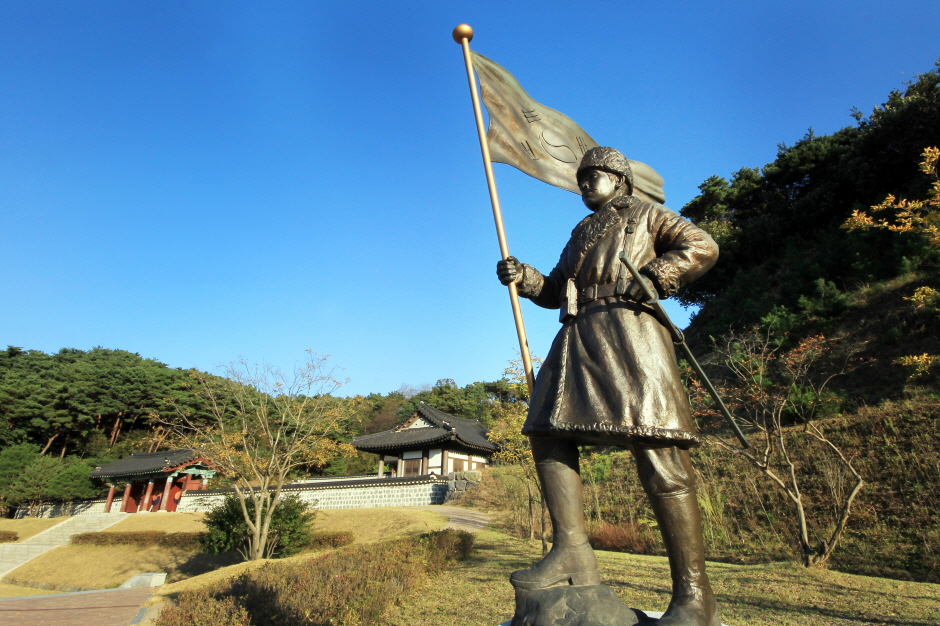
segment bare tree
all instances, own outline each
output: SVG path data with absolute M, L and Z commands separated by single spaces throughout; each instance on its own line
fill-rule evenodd
M 343 383 L 334 376 L 335 370 L 327 366 L 327 357 L 308 352 L 307 360 L 290 375 L 269 366 L 251 366 L 242 360 L 225 368 L 225 378 L 198 372 L 193 374 L 212 417 L 210 424 L 197 423 L 187 411 L 180 409 L 178 422 L 164 425 L 173 429 L 178 442 L 205 455 L 232 481 L 250 534 L 245 555 L 250 561 L 268 557 L 276 547 L 276 537 L 269 531 L 272 518 L 280 500 L 284 483 L 303 466 L 321 466 L 337 456 L 354 452 L 351 445 L 336 441 L 336 428 L 345 416 L 344 403 L 330 395 Z
M 729 333 L 716 342 L 714 355 L 730 375 L 725 377 L 721 390 L 726 401 L 743 427 L 751 433 L 752 448 L 744 449 L 719 436 L 711 436 L 711 440 L 745 459 L 778 487 L 789 501 L 794 512 L 802 565 L 807 567 L 824 565 L 842 538 L 855 498 L 866 483 L 853 465 L 852 460 L 826 433 L 819 419 L 826 407 L 841 400 L 829 390 L 829 383 L 861 362 L 853 357 L 859 350 L 838 349 L 837 343 L 820 335 L 805 338 L 794 348 L 784 351 L 771 330 L 754 328 L 744 333 Z M 801 445 L 803 436 L 819 443 L 830 467 L 834 465 L 854 484 L 850 490 L 830 489 L 828 509 L 836 509 L 835 520 L 815 543 L 811 537 L 808 510 L 810 505 L 802 487 L 808 476 L 792 455 L 793 445 Z M 699 415 L 711 412 L 710 408 L 700 409 L 710 403 L 701 389 L 692 385 L 693 404 L 700 407 Z

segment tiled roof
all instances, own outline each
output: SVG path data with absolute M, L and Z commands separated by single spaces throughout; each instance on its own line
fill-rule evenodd
M 194 451 L 189 449 L 179 449 L 179 450 L 155 452 L 151 453 L 133 453 L 129 457 L 97 467 L 90 474 L 96 477 L 108 477 L 141 475 L 154 473 L 183 465 L 199 458 L 198 454 Z
M 354 438 L 351 444 L 356 448 L 363 451 L 380 453 L 386 451 L 413 449 L 433 444 L 441 444 L 448 441 L 456 442 L 466 447 L 484 452 L 491 453 L 497 451 L 497 446 L 486 439 L 487 430 L 476 420 L 456 417 L 433 408 L 422 402 L 418 405 L 416 413 L 406 424 L 418 416 L 431 423 L 433 427 L 417 428 L 405 428 L 401 426 L 390 430 Z

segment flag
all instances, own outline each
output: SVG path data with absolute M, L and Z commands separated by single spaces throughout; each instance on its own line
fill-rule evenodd
M 510 165 L 539 180 L 580 195 L 576 177 L 577 168 L 584 153 L 599 144 L 570 118 L 533 100 L 509 72 L 499 65 L 476 52 L 472 52 L 474 65 L 479 79 L 482 99 L 489 115 L 487 138 L 492 161 Z M 641 162 L 629 160 L 634 178 L 634 195 L 660 203 L 665 203 L 662 177 L 651 167 Z

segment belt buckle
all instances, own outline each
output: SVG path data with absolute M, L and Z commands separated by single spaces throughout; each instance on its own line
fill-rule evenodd
M 579 300 L 585 303 L 593 301 L 597 299 L 598 284 L 591 284 L 582 291 L 582 296 Z

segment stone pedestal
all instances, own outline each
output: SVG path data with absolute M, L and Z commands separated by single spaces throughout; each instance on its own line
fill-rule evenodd
M 641 618 L 646 616 L 641 612 L 637 613 L 622 603 L 618 597 L 610 588 L 603 585 L 581 586 L 569 586 L 565 585 L 533 590 L 515 589 L 516 610 L 512 621 L 507 623 L 516 626 L 630 626 L 643 623 Z
M 572 623 L 587 626 L 618 624 L 644 626 L 654 626 L 663 613 L 650 611 L 646 612 L 636 609 L 627 609 L 611 591 L 614 600 L 620 608 L 609 599 L 596 607 L 590 606 L 591 600 L 584 600 L 583 606 L 588 606 L 589 611 L 579 613 L 570 607 L 564 606 L 569 610 L 561 611 L 556 603 L 551 609 L 546 602 L 543 608 L 538 606 L 539 599 L 532 596 L 533 593 L 543 593 L 550 590 L 532 591 L 521 591 L 525 598 L 520 605 L 520 590 L 516 589 L 516 615 L 512 620 L 504 622 L 498 626 L 567 626 Z M 616 619 L 624 620 L 619 622 L 606 618 L 603 612 L 612 606 L 616 609 Z M 593 587 L 557 587 L 549 589 L 559 590 L 570 589 L 609 589 L 602 586 Z M 561 603 L 565 603 L 565 592 L 556 592 Z M 520 613 L 520 606 L 523 611 L 535 609 L 528 613 Z M 548 596 L 542 600 L 551 600 Z M 567 623 L 567 619 L 574 620 Z M 602 591 L 597 595 L 603 595 Z

